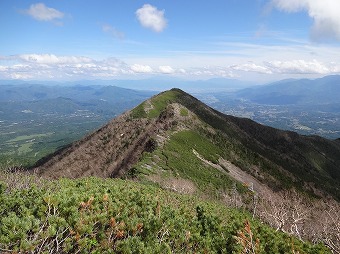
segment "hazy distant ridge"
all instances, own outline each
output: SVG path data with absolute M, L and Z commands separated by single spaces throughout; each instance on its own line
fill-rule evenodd
M 299 80 L 292 79 L 280 81 L 266 85 L 249 88 L 236 92 L 237 97 L 249 100 L 250 101 L 262 104 L 279 105 L 300 104 L 298 105 L 307 104 L 323 104 L 340 103 L 340 75 L 333 75 L 313 80 L 309 79 L 297 79 Z

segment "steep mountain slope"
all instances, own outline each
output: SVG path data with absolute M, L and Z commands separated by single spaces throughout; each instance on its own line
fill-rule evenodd
M 181 189 L 185 192 L 206 191 L 214 191 L 220 193 L 233 185 L 232 177 L 259 191 L 267 189 L 277 190 L 293 187 L 318 195 L 332 195 L 339 200 L 340 172 L 340 145 L 338 141 L 332 141 L 317 137 L 305 137 L 292 132 L 283 131 L 260 125 L 250 120 L 225 115 L 212 109 L 190 95 L 178 89 L 173 89 L 151 98 L 130 111 L 118 117 L 97 131 L 38 162 L 34 170 L 40 175 L 54 178 L 63 177 L 77 177 L 93 175 L 104 177 L 113 177 L 127 175 L 134 176 L 145 175 L 150 180 L 163 184 L 175 183 L 167 188 Z M 179 183 L 179 178 L 185 181 Z M 237 188 L 242 192 L 242 186 Z

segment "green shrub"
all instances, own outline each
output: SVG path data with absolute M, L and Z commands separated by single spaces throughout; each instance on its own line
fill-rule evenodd
M 154 187 L 142 185 L 134 182 L 119 180 L 90 178 L 75 180 L 61 179 L 39 188 L 33 186 L 25 190 L 15 190 L 0 196 L 0 249 L 21 253 L 33 251 L 60 253 L 233 253 L 243 253 L 244 248 L 237 239 L 244 228 L 244 222 L 248 220 L 255 239 L 259 239 L 259 245 L 260 253 L 329 253 L 324 246 L 300 242 L 296 239 L 275 231 L 260 223 L 250 219 L 248 215 L 235 210 L 231 210 L 217 203 L 200 202 L 197 198 L 164 191 Z
M 183 116 L 188 116 L 188 110 L 185 108 L 181 108 L 180 111 L 180 115 Z

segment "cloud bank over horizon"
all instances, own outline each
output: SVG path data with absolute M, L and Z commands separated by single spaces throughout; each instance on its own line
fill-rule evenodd
M 302 60 L 282 61 L 278 60 L 274 61 L 266 61 L 258 63 L 249 62 L 231 65 L 189 68 L 175 68 L 169 65 L 149 66 L 151 65 L 137 63 L 129 64 L 117 58 L 109 58 L 101 60 L 96 60 L 88 57 L 78 56 L 59 56 L 52 54 L 24 54 L 12 56 L 0 56 L 0 79 L 22 79 L 26 80 L 35 79 L 60 79 L 62 80 L 88 78 L 101 78 L 105 79 L 120 78 L 126 78 L 130 76 L 155 75 L 163 74 L 186 78 L 188 77 L 205 78 L 221 77 L 224 78 L 239 78 L 250 73 L 264 75 L 271 75 L 290 74 L 294 75 L 307 74 L 320 74 L 324 75 L 335 74 L 340 74 L 340 65 L 335 63 L 328 64 L 314 59 L 309 61 Z

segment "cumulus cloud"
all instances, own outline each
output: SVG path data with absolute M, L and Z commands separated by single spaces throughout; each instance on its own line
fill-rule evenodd
M 332 73 L 332 71 L 329 67 L 322 63 L 316 60 L 309 61 L 301 60 L 293 60 L 291 61 L 274 61 L 268 62 L 266 63 L 267 67 L 271 69 L 272 71 L 276 73 L 295 74 L 327 74 Z
M 124 39 L 125 35 L 124 33 L 116 29 L 116 28 L 109 25 L 108 24 L 104 24 L 102 27 L 102 31 L 114 37 L 115 38 L 120 39 Z
M 167 21 L 164 16 L 164 10 L 159 10 L 155 7 L 149 4 L 144 4 L 141 8 L 136 11 L 136 14 L 137 18 L 142 26 L 150 29 L 156 32 L 161 32 L 165 29 L 167 25 Z
M 51 79 L 81 79 L 102 78 L 106 79 L 115 78 L 123 78 L 139 75 L 148 74 L 152 75 L 163 74 L 170 74 L 191 77 L 207 78 L 214 77 L 224 77 L 228 78 L 239 77 L 243 77 L 249 74 L 274 75 L 285 75 L 298 76 L 340 74 L 340 64 L 338 61 L 326 62 L 319 59 L 309 60 L 298 59 L 286 60 L 266 60 L 255 62 L 236 63 L 235 65 L 198 67 L 174 68 L 168 65 L 157 65 L 156 62 L 154 68 L 145 64 L 128 64 L 123 61 L 116 58 L 110 58 L 98 60 L 82 56 L 63 56 L 51 54 L 21 54 L 23 55 L 0 56 L 0 79 L 38 79 L 42 80 Z
M 186 74 L 187 72 L 185 69 L 181 68 L 177 71 L 182 74 Z
M 231 69 L 239 71 L 252 72 L 254 72 L 264 74 L 270 74 L 273 72 L 270 69 L 265 66 L 258 65 L 254 63 L 248 63 L 244 64 L 236 65 L 231 66 Z
M 291 75 L 300 74 L 333 74 L 339 72 L 339 65 L 333 63 L 328 65 L 324 63 L 318 61 L 314 59 L 310 61 L 302 60 L 278 61 L 280 60 L 274 61 L 268 61 L 261 64 L 249 63 L 230 66 L 231 69 L 237 71 L 252 72 L 264 74 L 293 74 Z
M 170 66 L 159 66 L 159 71 L 164 74 L 171 74 L 175 72 L 175 70 Z
M 37 4 L 32 4 L 29 9 L 23 11 L 27 14 L 29 15 L 33 18 L 39 21 L 52 21 L 57 19 L 61 19 L 64 17 L 64 13 L 61 12 L 53 8 L 48 7 L 43 3 L 35 3 Z
M 291 12 L 307 11 L 309 16 L 313 19 L 314 23 L 311 29 L 311 36 L 313 40 L 321 41 L 327 39 L 335 39 L 340 41 L 340 17 L 339 13 L 340 7 L 340 0 L 272 0 L 273 5 L 280 10 L 284 11 Z
M 134 64 L 131 66 L 131 70 L 135 73 L 149 73 L 153 72 L 153 70 L 150 66 L 146 65 Z
M 196 68 L 189 68 L 185 70 L 183 69 L 179 69 L 175 72 L 190 77 L 210 78 L 219 77 L 228 78 L 232 78 L 236 77 L 236 76 L 233 71 L 230 67 L 214 66 L 208 66 L 210 67 Z
M 0 58 L 0 78 L 27 79 L 49 79 L 54 78 L 54 79 L 77 78 L 98 78 L 96 77 L 106 78 L 115 77 L 121 75 L 129 74 L 133 73 L 128 65 L 122 61 L 115 58 L 110 58 L 99 61 L 87 57 L 77 56 L 59 56 L 52 54 L 24 54 L 22 55 L 18 55 Z
M 88 63 L 92 61 L 92 59 L 86 57 L 70 56 L 57 56 L 53 54 L 22 54 L 17 57 L 26 62 L 41 64 L 69 64 L 84 63 Z

